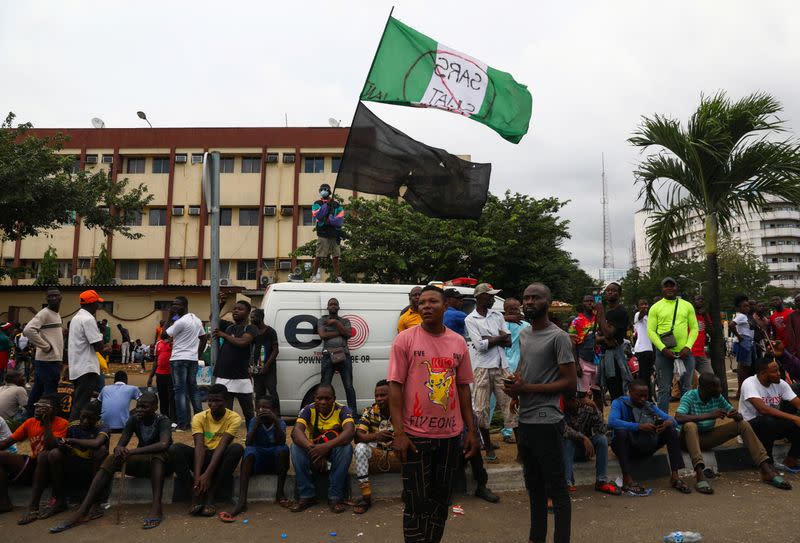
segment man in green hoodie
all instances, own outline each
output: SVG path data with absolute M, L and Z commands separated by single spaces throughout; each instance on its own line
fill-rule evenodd
M 677 359 L 683 363 L 685 370 L 680 380 L 681 393 L 691 389 L 691 382 L 695 366 L 695 360 L 692 354 L 692 347 L 698 335 L 698 324 L 694 307 L 691 303 L 677 296 L 677 282 L 671 277 L 666 277 L 661 281 L 663 298 L 654 304 L 649 310 L 647 328 L 648 336 L 653 344 L 656 364 L 657 404 L 662 411 L 668 412 L 675 363 Z

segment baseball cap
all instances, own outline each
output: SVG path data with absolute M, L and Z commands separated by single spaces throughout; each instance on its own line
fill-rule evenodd
M 454 288 L 449 288 L 444 290 L 444 295 L 446 299 L 451 298 L 460 299 L 464 297 L 464 295 L 456 289 Z
M 663 279 L 662 278 L 661 285 L 663 286 L 666 284 L 671 282 L 672 283 L 676 285 L 677 285 L 677 281 L 672 277 L 670 276 L 668 276 Z
M 87 290 L 80 294 L 80 305 L 88 304 L 96 302 L 104 302 L 104 299 L 99 296 L 95 290 Z
M 7 331 L 13 328 L 14 327 L 14 323 L 12 322 L 6 322 L 1 325 L 0 324 L 0 329 L 4 331 Z
M 493 295 L 499 294 L 502 291 L 498 289 L 493 289 L 491 285 L 487 283 L 480 283 L 475 287 L 473 295 L 477 297 L 478 295 L 486 293 Z

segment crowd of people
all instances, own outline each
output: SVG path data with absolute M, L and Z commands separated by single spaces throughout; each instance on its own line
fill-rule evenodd
M 611 282 L 600 295 L 585 296 L 579 314 L 562 328 L 552 321 L 550 289 L 538 282 L 528 286 L 520 300 L 505 298 L 503 312 L 494 309 L 497 290 L 484 283 L 474 287 L 475 309 L 466 315 L 460 291 L 430 286 L 412 288 L 391 349 L 386 378 L 375 384 L 374 403 L 360 413 L 356 409 L 352 361 L 347 342 L 352 332 L 351 322 L 339 315 L 339 301 L 331 297 L 316 330 L 323 342 L 320 378 L 312 403 L 302 408 L 292 429 L 289 446 L 277 392 L 278 337 L 261 312 L 242 299 L 231 307 L 231 321 L 221 321 L 208 332 L 182 296 L 173 301 L 169 319 L 158 326 L 148 387 L 156 380 L 157 394 L 129 385 L 126 371 L 115 372 L 113 385 L 105 385 L 100 364 L 111 349 L 106 324 L 94 318 L 102 298 L 91 289 L 80 294 L 81 307 L 69 324 L 65 342 L 60 315 L 61 292 L 48 288 L 46 305 L 20 332 L 33 349 L 30 394 L 20 365 L 6 374 L 0 403 L 0 511 L 11 511 L 8 485 L 31 485 L 31 502 L 18 524 L 27 524 L 66 511 L 70 489 L 83 486 L 81 506 L 51 530 L 55 534 L 101 516 L 115 472 L 151 479 L 153 501 L 142 528 L 159 527 L 164 479 L 175 472 L 175 501 L 189 501 L 189 514 L 234 522 L 246 509 L 251 476 L 265 473 L 277 475 L 276 502 L 297 513 L 317 504 L 316 476 L 327 473 L 329 510 L 365 514 L 372 505 L 371 473 L 394 470 L 402 472 L 405 542 L 439 541 L 445 529 L 456 473 L 469 463 L 479 497 L 493 503 L 501 499 L 490 491 L 484 462 L 498 461 L 489 430 L 495 405 L 502 414 L 504 442 L 515 443 L 530 498 L 530 541 L 545 541 L 549 507 L 554 514 L 555 542 L 569 541 L 574 461 L 595 460 L 595 490 L 612 495 L 647 495 L 652 491 L 633 478 L 634 464 L 666 447 L 673 489 L 683 494 L 693 490 L 681 476 L 687 451 L 695 473 L 694 490 L 707 495 L 714 491 L 701 453 L 739 437 L 765 482 L 785 491 L 792 485 L 776 471 L 772 445 L 783 438 L 791 445 L 782 467 L 795 471 L 800 450 L 800 399 L 797 395 L 800 337 L 800 312 L 785 308 L 780 298 L 772 300 L 772 313 L 742 297 L 735 299 L 738 312 L 730 324 L 739 376 L 738 409 L 729 403 L 705 353 L 711 325 L 700 295 L 689 302 L 680 297 L 676 280 L 666 277 L 658 300 L 639 300 L 632 320 L 621 300 L 622 286 Z M 221 344 L 203 409 L 195 375 L 209 339 Z M 236 467 L 240 470 L 238 497 L 233 507 L 217 512 L 217 504 L 230 498 Z M 622 473 L 622 485 L 608 478 L 608 448 L 614 452 Z M 353 459 L 361 496 L 349 500 L 348 473 Z M 297 499 L 289 499 L 284 485 L 291 464 L 297 477 Z M 347 404 L 337 402 L 332 380 L 339 373 Z M 174 432 L 191 432 L 191 444 L 174 441 Z M 38 503 L 48 486 L 53 497 L 43 510 Z M 28 440 L 31 454 L 20 454 L 15 444 Z M 128 333 L 126 355 L 138 362 Z M 668 408 L 674 393 L 681 400 L 673 415 Z M 607 394 L 611 401 L 607 420 L 604 414 Z M 242 425 L 247 429 L 243 444 L 238 436 Z M 113 448 L 108 436 L 122 434 Z

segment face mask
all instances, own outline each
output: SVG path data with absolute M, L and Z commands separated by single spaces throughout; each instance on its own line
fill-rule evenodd
M 325 198 L 327 198 L 330 194 L 330 192 L 326 190 L 321 190 L 319 193 L 320 197 Z

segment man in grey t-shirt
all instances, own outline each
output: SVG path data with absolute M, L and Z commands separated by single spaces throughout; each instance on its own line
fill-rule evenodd
M 347 400 L 348 406 L 353 414 L 357 413 L 356 397 L 353 382 L 352 359 L 349 352 L 347 342 L 352 335 L 352 328 L 349 320 L 338 316 L 340 307 L 337 298 L 331 298 L 327 305 L 328 314 L 319 318 L 317 329 L 319 335 L 323 340 L 323 353 L 321 363 L 321 383 L 331 385 L 334 373 L 338 371 L 341 377 Z M 337 361 L 343 351 L 344 360 Z
M 559 399 L 562 394 L 576 391 L 577 378 L 572 345 L 568 334 L 549 321 L 548 312 L 552 297 L 549 288 L 540 283 L 533 283 L 525 289 L 523 297 L 523 311 L 531 325 L 520 333 L 520 361 L 512 382 L 505 386 L 506 393 L 519 400 L 518 450 L 524 465 L 525 482 L 529 495 L 531 514 L 530 541 L 545 541 L 547 532 L 547 497 L 552 498 L 555 524 L 554 542 L 561 543 L 570 541 L 571 505 L 565 482 L 563 459 L 563 415 L 559 408 Z

